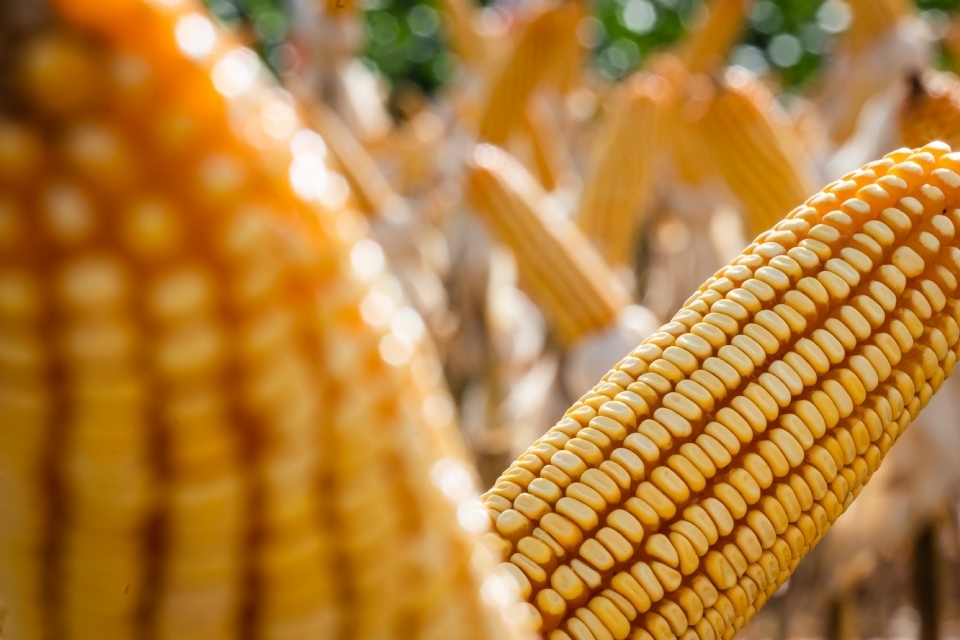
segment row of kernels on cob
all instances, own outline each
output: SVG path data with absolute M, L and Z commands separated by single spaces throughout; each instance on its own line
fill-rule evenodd
M 594 244 L 609 263 L 615 266 L 631 264 L 636 232 L 643 214 L 655 198 L 659 166 L 655 163 L 662 146 L 661 134 L 669 90 L 664 79 L 654 75 L 638 75 L 630 78 L 613 96 L 608 121 L 600 132 L 592 153 L 591 173 L 587 180 L 578 206 L 577 225 Z
M 786 117 L 778 112 L 772 96 L 759 82 L 746 73 L 731 68 L 708 103 L 702 117 L 695 125 L 713 160 L 713 165 L 741 203 L 749 235 L 759 234 L 777 222 L 812 190 L 805 165 L 810 164 L 787 134 L 786 124 L 776 122 L 777 117 Z
M 473 151 L 468 179 L 469 195 L 474 205 L 501 240 L 511 248 L 517 260 L 519 276 L 525 287 L 543 308 L 559 340 L 569 345 L 582 335 L 609 326 L 629 301 L 629 295 L 616 281 L 607 265 L 573 223 L 548 206 L 545 193 L 523 166 L 503 151 L 491 145 L 479 145 Z
M 674 318 L 623 361 L 505 473 L 484 500 L 496 532 L 485 541 L 501 553 L 522 594 L 532 602 L 551 638 L 625 638 L 632 633 L 667 639 L 693 631 L 699 637 L 730 637 L 753 615 L 858 493 L 891 445 L 954 368 L 958 336 L 956 290 L 960 253 L 954 243 L 960 163 L 941 145 L 931 145 L 918 152 L 898 151 L 831 185 L 749 246 L 741 257 L 706 283 Z
M 120 0 L 102 5 L 62 2 L 65 14 L 110 44 L 104 48 L 57 35 L 53 56 L 27 72 L 27 81 L 45 89 L 72 80 L 71 67 L 93 66 L 93 77 L 113 78 L 118 86 L 66 101 L 54 90 L 25 92 L 44 115 L 41 123 L 4 125 L 0 169 L 3 230 L 0 334 L 6 345 L 2 383 L 2 483 L 24 491 L 4 494 L 0 585 L 12 637 L 130 637 L 147 632 L 163 637 L 293 637 L 386 635 L 402 627 L 415 636 L 503 637 L 504 632 L 481 598 L 467 527 L 477 524 L 454 506 L 470 495 L 472 481 L 450 439 L 452 415 L 435 360 L 424 348 L 419 317 L 396 300 L 396 287 L 373 282 L 385 266 L 379 245 L 362 238 L 363 225 L 344 204 L 345 182 L 327 163 L 325 142 L 300 126 L 290 98 L 260 84 L 260 65 L 252 52 L 234 47 L 193 4 L 172 7 Z

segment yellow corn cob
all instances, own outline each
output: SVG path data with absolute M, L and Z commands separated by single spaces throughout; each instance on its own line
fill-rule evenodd
M 732 45 L 736 43 L 742 29 L 745 16 L 749 13 L 754 0 L 714 0 L 702 7 L 701 13 L 696 19 L 697 26 L 689 35 L 681 46 L 679 54 L 690 73 L 704 73 L 722 65 Z
M 650 62 L 650 72 L 666 80 L 671 92 L 663 107 L 662 117 L 664 130 L 661 135 L 668 146 L 676 176 L 684 183 L 698 185 L 715 173 L 708 154 L 703 153 L 702 144 L 699 140 L 694 124 L 703 114 L 707 101 L 713 94 L 713 84 L 705 74 L 691 75 L 678 56 L 670 52 L 656 54 Z
M 785 215 L 810 191 L 808 178 L 803 171 L 804 157 L 797 142 L 792 139 L 787 124 L 775 121 L 778 115 L 772 96 L 760 82 L 746 74 L 728 73 L 698 124 L 703 145 L 711 156 L 717 170 L 740 201 L 748 230 L 752 236 L 766 230 Z
M 941 140 L 953 146 L 960 144 L 960 81 L 952 74 L 929 71 L 914 80 L 911 93 L 905 101 L 899 114 L 900 135 L 903 143 L 913 146 L 919 146 L 933 140 Z
M 444 16 L 445 22 L 445 33 L 450 48 L 463 62 L 466 67 L 472 69 L 481 65 L 485 60 L 487 52 L 487 44 L 477 30 L 474 22 L 477 16 L 477 9 L 472 0 L 443 0 L 438 5 Z
M 627 80 L 612 99 L 611 113 L 596 141 L 591 158 L 592 173 L 587 177 L 576 220 L 579 227 L 611 265 L 632 265 L 635 234 L 643 215 L 655 196 L 658 171 L 656 161 L 661 152 L 663 124 L 662 116 L 669 99 L 669 89 L 666 82 L 658 76 L 640 73 Z
M 484 141 L 501 145 L 506 142 L 511 132 L 522 122 L 528 99 L 538 85 L 545 84 L 564 92 L 569 88 L 578 72 L 582 55 L 582 48 L 574 34 L 584 11 L 582 3 L 577 0 L 560 2 L 544 10 L 531 20 L 518 36 L 514 47 L 493 79 L 482 110 L 478 127 L 479 137 Z
M 751 243 L 738 258 L 707 281 L 672 319 L 624 359 L 567 411 L 566 415 L 509 468 L 485 497 L 486 509 L 496 529 L 485 542 L 499 553 L 548 640 L 589 639 L 729 639 L 754 615 L 859 493 L 892 445 L 953 370 L 960 345 L 959 247 L 960 156 L 940 142 L 915 151 L 898 150 L 831 184 Z
M 558 339 L 567 345 L 588 332 L 608 327 L 629 302 L 629 295 L 617 282 L 606 264 L 572 222 L 548 208 L 545 193 L 523 166 L 503 151 L 491 145 L 478 145 L 471 154 L 468 182 L 470 200 L 494 232 L 514 253 L 522 286 L 540 306 L 549 320 Z
M 568 179 L 576 175 L 569 149 L 565 146 L 564 129 L 549 99 L 544 95 L 528 100 L 524 115 L 524 125 L 532 148 L 533 164 L 540 182 L 547 191 L 554 191 Z
M 349 189 L 331 164 L 322 137 L 302 127 L 288 94 L 269 84 L 254 52 L 236 45 L 194 3 L 64 0 L 57 5 L 74 32 L 45 35 L 19 50 L 18 94 L 5 94 L 3 105 L 34 116 L 20 120 L 0 119 L 0 600 L 7 608 L 3 630 L 12 640 L 164 637 L 179 640 L 409 637 L 496 638 L 513 635 L 498 616 L 495 578 L 484 578 L 469 529 L 477 525 L 467 504 L 472 484 L 455 438 L 452 407 L 417 315 L 398 300 L 398 283 L 383 271 L 383 255 L 349 202 Z M 482 580 L 493 580 L 488 597 L 480 597 Z
M 910 8 L 905 0 L 848 0 L 847 4 L 850 8 L 852 15 L 850 25 L 841 38 L 842 45 L 853 50 L 860 50 L 872 44 L 895 28 L 900 19 L 908 13 Z

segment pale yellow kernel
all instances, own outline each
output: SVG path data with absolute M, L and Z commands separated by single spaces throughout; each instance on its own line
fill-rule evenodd
M 552 465 L 567 474 L 572 478 L 579 478 L 582 473 L 587 469 L 586 463 L 576 454 L 568 450 L 571 440 L 564 444 L 565 450 L 559 451 L 551 458 Z M 586 445 L 591 444 L 581 440 L 579 441 Z M 591 445 L 595 449 L 595 445 Z
M 588 469 L 581 477 L 580 482 L 594 490 L 608 503 L 618 503 L 620 500 L 621 493 L 619 488 L 607 474 L 598 469 Z M 568 488 L 568 495 L 571 493 Z
M 726 344 L 728 339 L 727 334 L 721 327 L 714 323 L 702 322 L 694 325 L 691 329 L 691 334 L 701 338 L 707 342 L 712 349 L 716 349 Z M 726 319 L 731 322 L 733 320 Z
M 594 529 L 598 523 L 598 516 L 596 511 L 580 500 L 572 497 L 564 497 L 559 500 L 555 506 L 557 514 L 564 516 L 577 525 L 581 530 L 588 531 Z M 541 526 L 544 526 L 543 521 L 541 521 Z M 564 540 L 559 540 L 562 545 Z
M 668 467 L 659 466 L 655 468 L 650 475 L 650 481 L 672 501 L 675 505 L 685 503 L 690 497 L 690 489 L 676 473 Z
M 548 631 L 556 627 L 563 618 L 567 611 L 567 605 L 565 599 L 555 590 L 551 588 L 543 589 L 538 592 L 534 603 L 541 616 L 543 623 L 543 630 Z
M 573 482 L 566 490 L 566 496 L 578 501 L 589 508 L 594 511 L 599 512 L 605 509 L 607 503 L 601 494 L 591 487 L 579 482 Z M 564 513 L 559 509 L 562 501 L 558 501 L 557 508 L 558 513 Z M 584 527 L 589 529 L 590 527 Z
M 578 600 L 586 593 L 587 587 L 578 575 L 568 566 L 564 565 L 560 565 L 553 573 L 550 578 L 551 586 L 565 601 L 570 602 Z
M 45 227 L 49 235 L 54 241 L 66 244 L 73 244 L 86 240 L 94 231 L 96 217 L 91 200 L 79 187 L 69 183 L 63 182 L 53 184 L 44 190 L 41 202 L 41 210 Z
M 642 625 L 644 629 L 648 630 L 654 640 L 677 640 L 677 635 L 673 632 L 669 623 L 661 616 L 652 612 L 646 614 L 643 619 Z
M 611 512 L 607 517 L 606 521 L 607 525 L 619 532 L 622 535 L 632 544 L 639 544 L 643 539 L 645 534 L 640 521 L 628 512 L 622 509 L 618 509 Z
M 179 320 L 191 315 L 198 315 L 208 310 L 213 300 L 213 283 L 208 274 L 198 268 L 187 267 L 172 272 L 161 278 L 152 286 L 147 295 L 147 306 L 156 319 L 168 322 Z
M 676 534 L 682 536 L 691 547 L 698 558 L 705 555 L 709 548 L 709 543 L 707 538 L 697 526 L 686 520 L 682 519 L 673 523 L 670 527 L 672 533 L 668 536 L 681 557 L 681 563 L 683 562 L 681 544 L 674 537 Z
M 606 571 L 612 568 L 615 562 L 614 558 L 606 548 L 599 542 L 595 539 L 589 537 L 581 546 L 578 554 L 592 566 L 601 572 Z
M 568 551 L 578 549 L 583 539 L 583 531 L 572 521 L 559 513 L 552 513 L 544 516 L 540 521 L 540 527 L 551 536 Z M 583 509 L 590 510 L 583 504 L 579 505 L 573 505 L 578 511 L 578 513 L 584 513 Z M 567 498 L 561 498 L 561 500 L 571 500 Z M 596 518 L 595 512 L 592 517 Z
M 609 632 L 615 640 L 626 640 L 630 632 L 630 623 L 621 611 L 608 599 L 602 596 L 596 596 L 587 604 L 588 608 L 597 618 Z
M 510 557 L 509 562 L 520 568 L 530 581 L 532 585 L 538 588 L 547 583 L 547 572 L 540 566 L 524 554 L 520 553 L 515 553 Z
M 620 572 L 611 579 L 611 587 L 619 594 L 628 600 L 639 613 L 643 613 L 650 609 L 651 604 L 651 597 L 634 576 L 626 572 Z
M 596 540 L 602 544 L 618 562 L 625 562 L 633 558 L 634 550 L 629 541 L 620 533 L 616 530 L 610 527 L 603 527 L 596 533 Z
M 602 591 L 601 595 L 610 600 L 623 615 L 630 621 L 635 620 L 638 614 L 636 607 L 630 601 L 613 589 L 607 588 Z
M 611 459 L 603 462 L 599 468 L 621 491 L 629 491 L 632 483 L 643 479 L 644 469 L 642 461 L 633 453 L 626 449 L 620 448 L 611 453 Z M 625 461 L 625 465 L 620 463 Z
M 127 274 L 120 262 L 108 256 L 89 255 L 78 259 L 66 266 L 61 273 L 58 287 L 60 300 L 71 310 L 84 313 L 104 313 L 117 308 L 127 299 L 129 284 Z
M 225 356 L 225 340 L 221 331 L 214 326 L 204 322 L 198 322 L 177 329 L 159 341 L 155 351 L 155 360 L 158 371 L 163 375 L 172 379 L 185 379 L 189 376 L 209 373 L 221 365 Z
M 551 504 L 553 504 L 562 497 L 562 489 L 548 479 L 542 478 L 537 478 L 532 481 L 528 487 L 530 494 Z
M 563 636 L 577 640 L 613 640 L 609 633 L 598 639 L 580 619 L 574 617 L 572 618 L 567 618 L 564 622 L 566 630 L 569 634 L 564 633 Z M 561 637 L 560 634 L 564 632 L 557 630 L 551 633 L 550 640 Z
M 500 575 L 506 578 L 508 582 L 515 589 L 518 596 L 524 600 L 529 599 L 532 591 L 532 587 L 527 576 L 514 564 L 507 562 L 499 564 L 499 569 Z

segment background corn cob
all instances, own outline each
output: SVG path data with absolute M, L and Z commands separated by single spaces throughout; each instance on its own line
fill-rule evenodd
M 591 161 L 591 173 L 587 179 L 578 209 L 577 224 L 611 265 L 632 265 L 636 232 L 642 216 L 654 199 L 659 168 L 655 162 L 662 150 L 663 117 L 669 98 L 669 87 L 661 77 L 642 74 L 628 80 L 612 99 L 608 120 L 595 141 Z
M 696 27 L 680 47 L 679 55 L 690 73 L 707 73 L 713 69 L 723 65 L 729 51 L 736 42 L 744 26 L 744 19 L 753 5 L 753 0 L 713 0 L 702 7 L 700 15 L 695 17 Z
M 76 31 L 29 39 L 17 70 L 0 65 L 18 81 L 21 94 L 4 96 L 4 107 L 33 109 L 36 118 L 0 121 L 0 490 L 0 597 L 8 606 L 4 631 L 10 638 L 271 638 L 364 637 L 502 637 L 512 634 L 480 596 L 481 574 L 469 531 L 478 521 L 460 501 L 470 497 L 472 482 L 455 437 L 452 409 L 418 315 L 401 303 L 397 282 L 384 272 L 383 251 L 369 239 L 321 137 L 301 126 L 289 95 L 266 84 L 255 53 L 235 45 L 193 4 L 115 0 L 97 4 L 64 0 L 58 7 Z
M 563 124 L 558 116 L 555 101 L 545 94 L 533 95 L 529 100 L 524 113 L 525 119 L 523 124 L 530 144 L 532 159 L 531 165 L 544 189 L 551 192 L 557 192 L 570 184 L 571 180 L 579 181 L 565 140 Z
M 800 151 L 800 145 L 792 140 L 786 123 L 777 121 L 779 114 L 772 95 L 751 75 L 730 70 L 726 75 L 697 125 L 704 145 L 712 157 L 714 166 L 741 203 L 749 236 L 759 234 L 779 220 L 810 191 L 810 180 L 805 171 L 808 160 Z
M 479 145 L 471 152 L 468 181 L 468 198 L 495 233 L 515 254 L 521 283 L 543 310 L 557 337 L 563 344 L 570 344 L 582 335 L 608 326 L 629 302 L 629 294 L 619 285 L 606 264 L 572 222 L 547 204 L 546 194 L 522 165 L 503 151 L 491 145 Z
M 488 44 L 483 37 L 477 30 L 474 22 L 477 18 L 475 6 L 465 0 L 444 0 L 438 5 L 445 18 L 445 33 L 449 40 L 451 49 L 463 62 L 468 69 L 475 69 L 484 63 L 488 54 L 487 48 Z
M 676 178 L 684 184 L 699 185 L 715 173 L 709 154 L 703 153 L 694 123 L 703 113 L 706 101 L 712 97 L 714 86 L 705 74 L 691 75 L 678 56 L 668 52 L 656 56 L 650 63 L 650 72 L 663 78 L 672 90 L 673 98 L 668 100 L 663 116 L 665 131 L 663 135 L 668 145 Z
M 488 547 L 497 550 L 548 638 L 731 638 L 784 582 L 869 480 L 888 450 L 955 367 L 959 336 L 960 301 L 955 298 L 960 265 L 955 228 L 960 221 L 960 156 L 939 142 L 920 149 L 896 151 L 832 183 L 758 238 L 740 256 L 701 286 L 669 324 L 646 340 L 566 412 L 564 418 L 510 467 L 484 499 L 496 532 L 486 536 Z
M 910 95 L 905 99 L 898 115 L 900 135 L 904 144 L 918 146 L 933 140 L 942 140 L 955 147 L 960 141 L 960 81 L 952 74 L 928 71 L 921 76 L 913 79 Z
M 494 76 L 488 89 L 478 127 L 479 139 L 501 146 L 509 139 L 510 133 L 523 123 L 527 102 L 536 88 L 543 84 L 564 92 L 568 90 L 578 73 L 583 52 L 575 34 L 576 28 L 584 13 L 584 6 L 578 1 L 556 3 L 540 11 L 524 28 L 517 38 L 515 45 Z
M 374 160 L 334 111 L 324 104 L 313 104 L 310 111 L 311 122 L 327 143 L 336 160 L 343 171 L 357 204 L 365 214 L 372 215 L 386 211 L 394 204 L 398 197 L 384 177 Z M 307 95 L 303 92 L 296 92 L 300 95 Z

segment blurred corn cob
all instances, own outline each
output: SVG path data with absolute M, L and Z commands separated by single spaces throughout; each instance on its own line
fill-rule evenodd
M 590 163 L 591 171 L 586 182 L 579 206 L 576 221 L 582 232 L 593 242 L 611 266 L 632 266 L 636 233 L 643 215 L 655 197 L 660 168 L 657 161 L 661 154 L 664 109 L 670 98 L 667 83 L 658 76 L 641 73 L 632 77 L 619 88 L 611 99 L 610 113 L 595 141 Z
M 443 0 L 438 5 L 444 17 L 445 29 L 451 51 L 457 55 L 468 69 L 476 69 L 486 61 L 488 44 L 476 28 L 477 10 L 473 0 Z
M 486 535 L 487 546 L 498 551 L 549 640 L 592 638 L 731 638 L 782 584 L 859 493 L 889 449 L 954 369 L 960 337 L 960 300 L 956 299 L 960 260 L 956 228 L 960 221 L 960 155 L 934 142 L 917 151 L 898 150 L 829 185 L 755 240 L 737 259 L 703 284 L 671 321 L 638 347 L 567 411 L 565 417 L 510 467 L 484 499 L 496 532 Z
M 786 214 L 812 189 L 804 165 L 809 165 L 798 144 L 792 139 L 787 122 L 777 122 L 777 117 L 786 118 L 778 112 L 772 95 L 752 75 L 729 69 L 697 126 L 704 146 L 712 157 L 714 166 L 741 203 L 749 236 L 753 236 L 769 228 Z
M 512 51 L 503 61 L 488 87 L 478 126 L 478 135 L 481 140 L 502 146 L 523 120 L 528 99 L 541 83 L 562 92 L 568 91 L 579 71 L 583 52 L 575 33 L 580 20 L 584 13 L 584 7 L 579 0 L 555 2 L 533 17 L 518 36 Z
M 528 101 L 524 113 L 524 126 L 532 148 L 533 164 L 540 183 L 546 191 L 555 192 L 577 181 L 573 160 L 566 145 L 564 125 L 547 95 L 533 95 Z
M 952 74 L 928 71 L 921 76 L 915 76 L 911 83 L 911 92 L 906 98 L 898 115 L 900 134 L 903 143 L 912 146 L 919 146 L 933 140 L 942 140 L 952 146 L 960 145 L 960 81 Z
M 311 105 L 311 122 L 329 145 L 330 150 L 344 173 L 358 206 L 366 215 L 374 215 L 388 210 L 398 197 L 384 177 L 374 160 L 336 113 L 326 105 L 319 103 Z
M 494 578 L 485 579 L 468 530 L 478 525 L 467 505 L 472 481 L 455 438 L 452 407 L 417 314 L 404 306 L 377 244 L 364 237 L 364 220 L 353 211 L 346 182 L 329 162 L 324 139 L 301 126 L 291 97 L 268 83 L 255 53 L 235 45 L 192 3 L 61 1 L 57 5 L 73 29 L 26 39 L 18 69 L 0 68 L 15 77 L 20 94 L 4 96 L 4 105 L 35 116 L 0 122 L 0 599 L 7 607 L 4 632 L 14 640 L 41 638 L 312 638 L 341 637 L 500 638 L 509 635 L 492 603 L 503 603 Z
M 521 284 L 540 306 L 560 341 L 568 345 L 587 333 L 609 326 L 629 302 L 629 295 L 616 281 L 606 264 L 572 222 L 549 206 L 544 191 L 520 164 L 503 151 L 491 145 L 479 145 L 471 152 L 468 180 L 468 198 L 494 232 L 515 254 Z
M 723 64 L 731 47 L 736 43 L 744 25 L 744 20 L 753 5 L 753 0 L 713 0 L 702 6 L 700 15 L 694 17 L 695 27 L 680 46 L 679 56 L 690 73 L 707 73 Z

